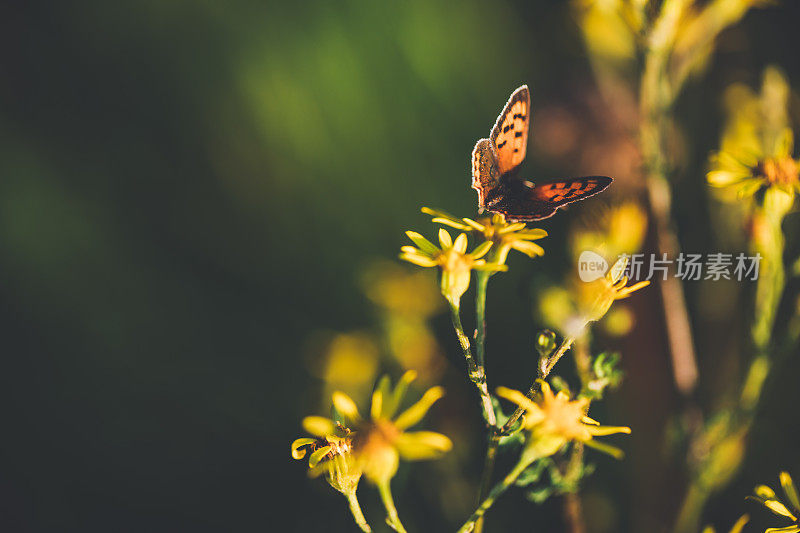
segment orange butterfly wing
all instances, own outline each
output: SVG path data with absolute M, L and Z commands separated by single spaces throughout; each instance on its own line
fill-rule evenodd
M 529 130 L 530 108 L 530 97 L 527 85 L 523 85 L 517 89 L 512 94 L 498 118 L 491 132 L 490 137 L 496 156 L 500 174 L 505 174 L 514 170 L 525 158 Z
M 593 177 L 572 178 L 546 183 L 534 185 L 533 196 L 537 199 L 551 204 L 558 207 L 587 198 L 604 190 L 612 182 L 611 178 L 600 176 L 591 176 Z

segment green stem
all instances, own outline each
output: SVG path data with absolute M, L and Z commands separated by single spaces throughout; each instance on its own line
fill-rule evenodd
M 534 397 L 538 392 L 540 388 L 540 381 L 546 378 L 560 358 L 567 352 L 574 342 L 574 338 L 565 338 L 555 352 L 547 358 L 541 361 L 538 370 L 538 378 L 530 387 L 526 395 L 532 401 Z M 525 412 L 524 407 L 518 407 L 510 417 L 500 431 L 500 435 L 507 435 L 514 425 Z
M 468 533 L 473 532 L 476 523 L 494 503 L 498 497 L 506 491 L 516 480 L 521 474 L 537 457 L 532 454 L 526 454 L 523 452 L 521 459 L 507 476 L 503 480 L 493 487 L 488 495 L 464 524 L 458 531 L 458 533 Z
M 475 306 L 476 304 L 476 353 L 477 365 L 485 370 L 486 301 L 488 282 L 491 275 L 491 271 L 477 271 L 477 277 Z M 484 499 L 490 486 L 499 443 L 499 436 L 493 429 L 489 434 L 485 459 L 478 494 L 476 505 Z M 483 517 L 476 522 L 474 529 L 475 533 L 481 533 L 483 526 Z M 496 257 L 490 260 L 495 261 Z
M 491 272 L 487 271 L 477 271 L 477 277 L 476 300 L 476 357 L 478 366 L 484 367 L 485 363 L 485 347 L 486 325 L 485 314 L 487 287 Z
M 368 533 L 372 531 L 364 516 L 356 496 L 356 492 L 352 491 L 351 493 L 346 493 L 345 496 L 347 498 L 351 512 L 354 518 L 356 523 L 363 532 Z
M 378 485 L 380 495 L 387 513 L 387 524 L 399 533 L 407 533 L 399 518 L 393 499 L 389 482 L 387 481 Z
M 451 316 L 453 325 L 462 349 L 463 354 L 466 360 L 469 378 L 475 385 L 479 393 L 485 421 L 492 427 L 496 427 L 496 419 L 494 410 L 488 390 L 485 371 L 482 365 L 479 366 L 473 357 L 471 351 L 469 339 L 465 333 L 461 322 L 459 306 L 451 302 Z
M 497 432 L 493 431 L 490 435 L 485 458 L 479 489 L 477 504 L 480 504 L 486 496 L 490 486 L 496 458 L 499 446 L 500 436 Z M 481 533 L 483 526 L 483 517 L 480 517 L 475 524 L 474 533 Z

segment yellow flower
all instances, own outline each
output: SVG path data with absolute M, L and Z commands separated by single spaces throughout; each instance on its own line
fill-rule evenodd
M 309 458 L 309 476 L 314 477 L 324 474 L 330 485 L 346 497 L 352 514 L 356 523 L 363 532 L 371 533 L 371 529 L 364 516 L 356 495 L 357 486 L 362 474 L 362 470 L 353 453 L 353 434 L 349 429 L 324 417 L 310 416 L 303 419 L 303 426 L 306 431 L 316 436 L 316 438 L 298 438 L 291 445 L 291 456 L 298 460 L 304 458 L 308 450 L 312 452 Z
M 490 217 L 484 217 L 477 220 L 466 218 L 457 218 L 443 211 L 423 207 L 422 212 L 434 216 L 433 222 L 449 226 L 466 232 L 470 232 L 477 237 L 481 237 L 486 241 L 491 241 L 495 247 L 493 251 L 494 256 L 492 262 L 504 265 L 508 254 L 511 249 L 517 250 L 532 258 L 544 255 L 544 249 L 531 241 L 543 238 L 548 235 L 545 230 L 536 228 L 530 229 L 522 222 L 511 223 L 507 222 L 502 214 L 495 214 Z
M 364 472 L 370 480 L 376 483 L 388 482 L 396 472 L 400 458 L 411 461 L 435 458 L 452 448 L 452 443 L 446 436 L 430 431 L 407 432 L 408 428 L 419 423 L 433 404 L 445 394 L 441 387 L 432 387 L 416 403 L 395 417 L 409 385 L 416 377 L 416 371 L 407 371 L 394 388 L 390 387 L 388 376 L 382 378 L 373 394 L 369 419 L 362 418 L 353 399 L 341 391 L 333 392 L 333 406 L 348 422 L 351 430 L 339 423 L 324 417 L 310 416 L 303 419 L 303 428 L 319 439 L 298 439 L 292 445 L 292 454 L 297 460 L 305 455 L 305 446 L 316 449 L 310 457 L 309 466 L 313 469 L 333 454 L 346 455 L 354 458 L 352 472 Z
M 721 199 L 732 202 L 763 192 L 765 206 L 785 214 L 791 208 L 795 194 L 800 193 L 800 162 L 792 158 L 793 146 L 793 134 L 788 124 L 787 107 L 789 88 L 784 76 L 775 68 L 769 68 L 765 71 L 760 95 L 755 95 L 749 88 L 738 85 L 731 86 L 726 92 L 726 99 L 729 110 L 729 119 L 723 134 L 720 150 L 712 155 L 707 180 L 710 185 L 723 189 Z M 725 193 L 730 191 L 735 192 L 735 197 Z
M 392 390 L 388 376 L 384 376 L 373 394 L 369 419 L 362 418 L 355 404 L 350 397 L 340 391 L 333 394 L 333 403 L 336 408 L 355 428 L 355 450 L 359 463 L 368 479 L 377 484 L 387 483 L 396 473 L 400 458 L 411 461 L 437 458 L 452 448 L 452 442 L 444 435 L 429 431 L 408 432 L 407 429 L 419 423 L 433 404 L 445 394 L 441 387 L 434 387 L 425 392 L 419 401 L 398 415 L 396 415 L 410 382 L 416 378 L 416 371 L 407 371 Z
M 540 399 L 535 402 L 529 399 L 522 392 L 498 386 L 497 395 L 515 403 L 526 410 L 522 424 L 522 429 L 527 432 L 525 450 L 523 454 L 538 458 L 553 455 L 567 443 L 571 441 L 581 442 L 619 458 L 623 453 L 615 447 L 595 441 L 593 437 L 621 433 L 631 433 L 630 428 L 618 426 L 602 426 L 585 415 L 591 401 L 587 398 L 571 400 L 564 390 L 554 394 L 548 383 L 542 382 Z
M 785 496 L 789 506 L 780 501 L 773 490 L 765 485 L 759 485 L 754 490 L 755 495 L 750 497 L 765 506 L 776 515 L 785 517 L 792 521 L 791 525 L 783 527 L 766 529 L 765 533 L 800 533 L 800 497 L 798 497 L 798 491 L 793 482 L 790 475 L 786 472 L 781 472 L 779 478 Z
M 627 298 L 634 292 L 648 285 L 650 281 L 642 281 L 627 287 L 628 278 L 623 275 L 628 261 L 627 257 L 622 257 L 614 264 L 606 275 L 596 280 L 580 285 L 579 306 L 584 323 L 598 321 L 607 313 L 614 301 Z
M 310 416 L 303 419 L 303 426 L 305 430 L 317 438 L 300 438 L 291 443 L 291 453 L 293 458 L 298 460 L 304 458 L 308 450 L 312 452 L 308 459 L 309 473 L 313 478 L 324 473 L 332 487 L 346 495 L 354 493 L 356 489 L 362 473 L 356 462 L 352 453 L 353 448 L 352 433 L 349 429 L 324 417 Z
M 420 422 L 432 405 L 444 395 L 442 387 L 434 387 L 425 392 L 420 400 L 402 412 L 396 415 L 410 383 L 416 378 L 416 371 L 407 371 L 393 389 L 387 375 L 381 379 L 373 394 L 369 419 L 362 418 L 352 398 L 341 391 L 334 392 L 332 399 L 335 409 L 350 425 L 346 428 L 342 423 L 320 416 L 308 416 L 303 421 L 304 429 L 318 438 L 303 438 L 295 440 L 291 447 L 293 457 L 298 460 L 304 457 L 308 449 L 313 449 L 308 461 L 311 475 L 327 474 L 328 482 L 347 497 L 356 521 L 365 532 L 369 530 L 355 498 L 355 491 L 362 473 L 378 487 L 388 514 L 388 521 L 396 531 L 404 532 L 391 496 L 390 481 L 397 471 L 400 459 L 411 461 L 433 459 L 452 449 L 452 442 L 444 435 L 430 431 L 405 431 Z
M 461 233 L 454 241 L 449 233 L 443 229 L 439 229 L 439 235 L 440 249 L 417 232 L 407 231 L 407 235 L 418 247 L 402 246 L 400 258 L 420 266 L 427 267 L 439 266 L 442 272 L 441 281 L 441 292 L 453 306 L 458 307 L 460 302 L 460 298 L 469 287 L 472 269 L 481 270 L 497 271 L 506 269 L 505 265 L 499 265 L 487 262 L 481 258 L 488 252 L 492 245 L 491 241 L 485 242 L 475 248 L 471 253 L 467 253 L 467 234 Z

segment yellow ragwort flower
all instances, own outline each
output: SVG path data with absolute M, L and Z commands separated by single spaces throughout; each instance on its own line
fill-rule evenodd
M 303 419 L 303 428 L 316 438 L 307 437 L 296 439 L 291 445 L 291 453 L 293 458 L 298 460 L 304 458 L 307 452 L 312 451 L 308 461 L 309 467 L 309 475 L 315 477 L 324 474 L 332 487 L 346 495 L 354 494 L 362 473 L 353 457 L 353 434 L 349 429 L 324 417 L 310 416 Z
M 443 211 L 423 207 L 422 212 L 434 216 L 433 221 L 465 232 L 470 232 L 475 236 L 494 243 L 492 263 L 504 264 L 510 250 L 514 249 L 532 258 L 544 255 L 544 249 L 531 241 L 547 237 L 547 231 L 537 228 L 529 229 L 524 222 L 508 223 L 502 214 L 495 214 L 490 217 L 484 217 L 474 220 L 467 218 L 458 218 Z
M 338 391 L 333 393 L 333 404 L 337 411 L 344 417 L 352 431 L 329 419 L 317 416 L 307 417 L 303 422 L 304 428 L 311 433 L 329 439 L 331 435 L 347 440 L 347 453 L 355 457 L 356 470 L 363 471 L 369 480 L 377 484 L 388 482 L 396 473 L 400 458 L 411 461 L 435 458 L 452 449 L 452 442 L 445 436 L 438 433 L 427 431 L 407 432 L 408 428 L 419 423 L 433 404 L 445 394 L 441 387 L 434 387 L 425 392 L 419 401 L 401 413 L 396 415 L 410 382 L 416 378 L 416 372 L 410 370 L 405 373 L 394 388 L 390 387 L 388 376 L 382 378 L 373 394 L 369 418 L 362 418 L 354 401 L 345 393 Z M 321 447 L 312 454 L 312 459 L 318 460 L 326 455 Z
M 311 451 L 309 458 L 309 475 L 313 477 L 324 475 L 331 486 L 345 496 L 355 521 L 361 530 L 366 533 L 371 533 L 371 529 L 364 516 L 356 495 L 357 487 L 362 474 L 362 470 L 353 452 L 353 434 L 349 429 L 324 417 L 310 416 L 303 419 L 303 428 L 317 438 L 298 438 L 291 445 L 291 453 L 293 458 L 298 460 L 304 458 L 307 452 Z
M 460 298 L 469 287 L 472 270 L 482 270 L 497 271 L 506 269 L 505 265 L 500 265 L 486 262 L 482 257 L 488 252 L 492 245 L 491 241 L 485 242 L 478 246 L 471 252 L 467 254 L 467 234 L 461 233 L 454 241 L 449 233 L 443 229 L 439 229 L 439 236 L 440 248 L 433 244 L 418 233 L 411 231 L 406 231 L 407 236 L 418 246 L 402 246 L 400 258 L 423 267 L 440 267 L 442 273 L 441 280 L 441 292 L 453 306 L 458 307 L 460 302 Z
M 602 426 L 586 415 L 590 402 L 589 398 L 570 399 L 567 393 L 563 391 L 554 394 L 548 383 L 542 382 L 540 399 L 535 402 L 529 399 L 522 392 L 498 386 L 497 395 L 510 401 L 525 409 L 522 430 L 527 432 L 524 455 L 537 458 L 553 455 L 567 443 L 571 441 L 579 442 L 598 449 L 617 457 L 621 457 L 622 452 L 613 446 L 595 441 L 593 437 L 621 433 L 631 433 L 630 428 L 619 426 Z
M 764 74 L 761 95 L 755 95 L 749 88 L 738 85 L 731 86 L 726 93 L 729 110 L 729 119 L 722 136 L 720 151 L 712 154 L 707 180 L 711 186 L 723 189 L 723 200 L 735 201 L 763 192 L 766 207 L 786 212 L 791 208 L 795 195 L 800 193 L 800 161 L 793 159 L 793 133 L 788 123 L 787 106 L 789 87 L 783 75 L 776 68 L 768 68 Z M 736 196 L 724 196 L 725 191 L 734 191 Z
M 788 506 L 778 499 L 775 492 L 769 487 L 764 485 L 757 486 L 754 490 L 755 495 L 748 497 L 759 502 L 776 515 L 787 518 L 793 522 L 788 526 L 766 529 L 764 533 L 796 533 L 800 532 L 800 497 L 790 475 L 786 472 L 781 472 L 779 478 L 784 494 L 789 505 Z
M 642 281 L 627 287 L 628 278 L 624 274 L 628 261 L 627 257 L 621 257 L 604 276 L 596 280 L 580 285 L 579 306 L 583 321 L 587 324 L 594 321 L 598 321 L 607 313 L 614 301 L 627 298 L 634 292 L 648 285 L 650 281 Z

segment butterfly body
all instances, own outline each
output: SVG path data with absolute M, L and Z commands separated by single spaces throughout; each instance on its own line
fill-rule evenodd
M 479 209 L 503 214 L 510 220 L 526 221 L 539 220 L 552 216 L 560 206 L 587 198 L 604 190 L 613 180 L 604 176 L 569 178 L 538 184 L 519 179 L 516 175 L 519 165 L 525 159 L 530 118 L 530 100 L 528 87 L 524 84 L 513 93 L 497 120 L 488 139 L 481 139 L 476 143 L 472 156 L 472 186 L 478 193 Z

